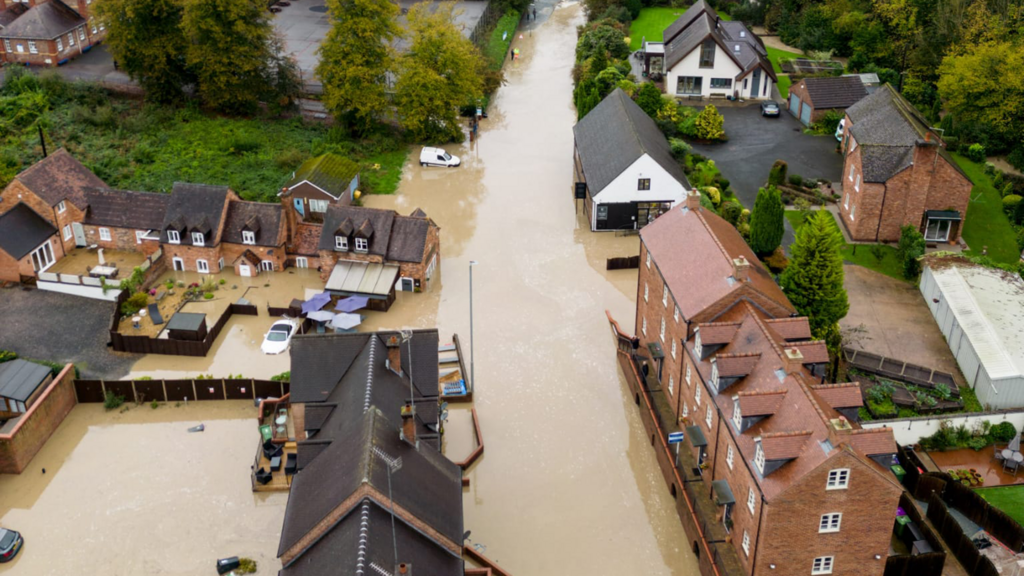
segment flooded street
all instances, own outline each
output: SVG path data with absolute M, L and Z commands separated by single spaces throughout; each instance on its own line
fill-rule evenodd
M 78 404 L 21 475 L 0 475 L 0 524 L 23 533 L 25 547 L 10 564 L 0 564 L 0 574 L 26 574 L 189 575 L 213 573 L 216 558 L 238 555 L 256 559 L 260 574 L 273 575 L 281 567 L 275 556 L 287 494 L 256 495 L 250 490 L 249 467 L 254 457 L 257 442 L 255 412 L 251 400 L 162 405 L 154 410 L 147 405 L 106 412 L 101 404 Z M 204 433 L 187 433 L 188 428 L 202 422 L 207 427 Z

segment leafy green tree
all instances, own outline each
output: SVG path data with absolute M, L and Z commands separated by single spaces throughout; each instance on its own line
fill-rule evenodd
M 769 174 L 768 183 L 771 185 L 780 185 L 785 184 L 787 180 L 788 164 L 782 160 L 775 160 Z
M 637 105 L 653 118 L 657 115 L 659 111 L 663 106 L 661 90 L 652 82 L 646 82 L 641 85 L 638 91 L 636 98 Z
M 975 123 L 985 125 L 1008 138 L 1019 140 L 1020 134 L 1024 132 L 1024 59 L 1024 47 L 1005 41 L 974 46 L 959 56 L 948 56 L 942 62 L 938 84 L 939 93 L 947 108 L 961 125 Z
M 183 14 L 183 6 L 181 0 L 97 0 L 95 7 L 97 17 L 106 23 L 108 30 L 106 44 L 118 66 L 144 89 L 147 99 L 163 103 L 177 102 L 182 98 L 184 86 L 193 82 L 194 78 L 186 62 L 186 51 L 189 43 L 180 26 Z
M 431 12 L 430 4 L 422 3 L 414 6 L 408 13 L 408 27 L 412 34 L 412 41 L 409 50 L 401 59 L 399 75 L 395 86 L 398 111 L 405 127 L 419 140 L 437 142 L 462 140 L 462 133 L 458 117 L 459 106 L 482 97 L 481 74 L 485 67 L 484 61 L 476 48 L 454 24 L 453 3 L 444 3 Z
M 779 190 L 773 185 L 766 188 L 760 188 L 756 198 L 751 218 L 750 246 L 758 256 L 769 255 L 780 246 L 784 232 L 784 208 Z
M 725 134 L 723 129 L 724 119 L 722 115 L 717 112 L 717 108 L 712 104 L 708 104 L 697 116 L 696 121 L 696 130 L 697 138 L 705 140 L 719 140 L 724 138 Z
M 898 254 L 902 260 L 903 264 L 903 274 L 906 279 L 915 279 L 921 273 L 921 264 L 919 258 L 924 255 L 926 246 L 925 240 L 922 234 L 914 227 L 910 225 L 906 225 L 901 228 L 901 233 L 897 249 Z
M 387 91 L 387 74 L 395 72 L 395 58 L 391 43 L 403 33 L 396 21 L 399 10 L 398 5 L 390 0 L 326 0 L 332 27 L 318 50 L 319 58 L 316 73 L 323 85 L 323 103 L 339 122 L 360 133 L 367 131 L 390 107 Z
M 889 60 L 900 74 L 909 68 L 911 57 L 917 47 L 921 32 L 917 16 L 917 9 L 911 0 L 874 0 L 873 5 L 875 16 L 885 29 L 885 40 L 883 44 L 888 53 Z
M 789 265 L 780 277 L 780 284 L 799 314 L 808 316 L 813 335 L 817 338 L 824 338 L 847 313 L 849 309 L 848 297 L 843 285 L 844 275 L 841 252 L 843 241 L 831 214 L 825 210 L 814 211 L 798 231 L 795 242 L 791 247 L 791 259 Z
M 297 77 L 294 73 L 294 65 L 281 56 L 282 47 L 269 20 L 265 2 L 261 0 L 185 0 L 181 26 L 187 40 L 185 55 L 189 69 L 194 72 L 198 86 L 198 94 L 205 105 L 219 111 L 231 113 L 253 113 L 260 101 L 274 100 L 279 96 L 289 96 L 297 90 Z

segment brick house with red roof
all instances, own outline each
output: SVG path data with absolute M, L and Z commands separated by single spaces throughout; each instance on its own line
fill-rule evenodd
M 824 342 L 812 340 L 807 318 L 797 317 L 791 304 L 731 224 L 699 207 L 699 194 L 642 230 L 636 321 L 639 350 L 650 376 L 658 380 L 686 433 L 683 448 L 691 451 L 703 488 L 717 506 L 717 521 L 724 524 L 747 575 L 881 575 L 884 570 L 896 509 L 902 488 L 888 469 L 897 448 L 890 429 L 860 430 L 855 411 L 864 403 L 857 384 L 825 384 L 824 373 L 829 358 Z
M 89 50 L 106 37 L 105 25 L 94 16 L 92 9 L 93 0 L 5 0 L 0 7 L 0 63 L 4 62 L 45 66 L 57 66 Z

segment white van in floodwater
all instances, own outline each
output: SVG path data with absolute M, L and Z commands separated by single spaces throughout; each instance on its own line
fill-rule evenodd
M 461 164 L 460 158 L 449 154 L 441 148 L 425 147 L 421 150 L 420 157 L 420 162 L 421 166 L 431 166 L 456 167 Z

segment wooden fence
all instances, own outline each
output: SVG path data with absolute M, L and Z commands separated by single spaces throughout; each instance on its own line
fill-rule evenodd
M 635 269 L 639 269 L 639 255 L 635 255 L 637 256 L 608 258 L 606 262 L 606 270 Z
M 110 333 L 112 346 L 115 351 L 145 354 L 180 355 L 185 356 L 206 356 L 227 321 L 235 314 L 257 316 L 259 311 L 255 305 L 231 304 L 208 332 L 206 338 L 201 341 L 191 341 L 155 338 L 147 336 L 137 336 L 121 334 L 117 329 L 119 322 L 120 306 L 124 299 L 118 298 L 117 308 Z
M 107 391 L 123 398 L 128 402 L 142 403 L 155 401 L 162 402 L 173 402 L 203 400 L 240 400 L 262 398 L 281 397 L 290 392 L 290 382 L 253 379 L 215 379 L 139 380 L 112 381 L 79 379 L 74 381 L 74 388 L 78 403 L 98 403 L 104 401 Z

